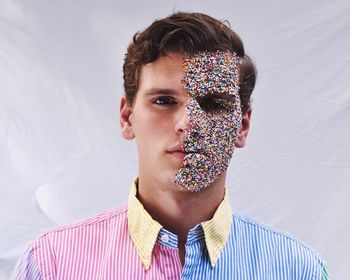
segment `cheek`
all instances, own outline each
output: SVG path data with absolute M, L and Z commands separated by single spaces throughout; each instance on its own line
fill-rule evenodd
M 236 132 L 235 126 L 233 124 L 231 116 L 226 115 L 224 116 L 212 116 L 210 119 L 210 128 L 207 132 L 207 139 L 209 139 L 210 145 L 214 149 L 215 153 L 227 155 L 231 154 L 233 152 Z
M 167 119 L 161 114 L 150 111 L 150 110 L 145 109 L 140 113 L 139 111 L 138 114 L 134 116 L 135 120 L 134 122 L 137 127 L 138 130 L 143 131 L 149 131 L 150 133 L 163 128 L 163 127 L 167 125 L 166 122 Z

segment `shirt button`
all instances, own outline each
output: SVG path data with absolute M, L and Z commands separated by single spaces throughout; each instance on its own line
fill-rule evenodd
M 164 242 L 168 242 L 169 240 L 169 236 L 167 234 L 163 234 L 161 237 L 161 240 Z

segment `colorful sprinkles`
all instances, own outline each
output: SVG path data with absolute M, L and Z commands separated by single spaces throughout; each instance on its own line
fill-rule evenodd
M 221 51 L 211 52 L 205 51 L 196 53 L 193 55 L 185 55 L 183 83 L 191 98 L 185 109 L 189 117 L 189 124 L 186 130 L 183 138 L 184 144 L 184 150 L 187 154 L 182 165 L 175 178 L 175 183 L 182 188 L 192 191 L 199 191 L 208 186 L 218 178 L 227 168 L 234 151 L 236 138 L 240 130 L 242 117 L 241 106 L 239 94 L 239 58 L 234 52 L 226 51 Z

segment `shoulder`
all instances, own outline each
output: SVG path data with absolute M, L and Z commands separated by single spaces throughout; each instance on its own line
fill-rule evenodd
M 56 279 L 58 266 L 64 266 L 67 272 L 71 269 L 79 267 L 88 259 L 93 262 L 99 263 L 103 256 L 102 252 L 106 252 L 109 247 L 115 247 L 113 242 L 115 241 L 117 235 L 124 237 L 128 235 L 127 222 L 127 205 L 122 206 L 108 210 L 102 213 L 80 221 L 68 225 L 55 227 L 46 231 L 38 237 L 34 239 L 28 249 L 19 260 L 17 267 L 14 273 L 16 279 L 20 279 L 26 275 L 35 275 L 32 279 L 40 279 L 41 274 L 51 279 Z
M 249 251 L 250 256 L 253 254 L 256 258 L 268 258 L 272 268 L 277 270 L 289 268 L 294 273 L 309 273 L 313 276 L 320 275 L 326 267 L 326 264 L 319 253 L 307 245 L 290 234 L 265 224 L 253 218 L 238 211 L 234 210 L 233 212 L 232 229 L 232 238 L 237 243 L 242 244 L 242 250 Z M 309 278 L 314 280 L 314 277 Z
M 233 214 L 233 219 L 232 226 L 236 232 L 239 232 L 248 238 L 249 237 L 253 237 L 264 240 L 269 243 L 270 246 L 294 246 L 299 248 L 297 249 L 303 249 L 308 250 L 315 254 L 319 256 L 317 252 L 307 245 L 290 234 L 276 228 L 272 227 L 245 214 L 234 209 Z
M 38 237 L 33 241 L 33 247 L 37 246 L 45 240 L 53 238 L 63 241 L 66 239 L 77 241 L 77 237 L 78 238 L 82 236 L 87 235 L 91 238 L 91 237 L 99 235 L 99 233 L 104 232 L 108 232 L 112 228 L 118 228 L 123 226 L 127 224 L 127 205 L 121 205 L 121 206 L 109 209 L 101 213 L 79 221 L 66 225 L 61 226 L 57 226 L 45 231 Z
M 290 242 L 307 249 L 311 249 L 310 247 L 293 236 L 291 234 L 270 226 L 254 218 L 236 210 L 233 210 L 233 221 L 232 225 L 235 229 L 239 228 L 243 231 L 248 231 L 254 234 L 264 236 L 267 238 L 271 238 L 277 242 L 285 241 L 286 242 Z
M 236 210 L 233 210 L 233 221 L 232 226 L 236 227 L 240 227 L 243 229 L 247 228 L 255 230 L 255 232 L 260 232 L 276 238 L 286 238 L 286 239 L 295 241 L 300 242 L 291 235 L 287 233 L 276 228 L 270 226 L 244 213 Z

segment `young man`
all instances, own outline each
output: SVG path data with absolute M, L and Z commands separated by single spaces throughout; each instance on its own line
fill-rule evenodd
M 79 223 L 50 230 L 35 240 L 19 262 L 14 273 L 14 279 L 328 279 L 326 265 L 318 254 L 292 237 L 231 210 L 225 185 L 226 170 L 235 148 L 243 148 L 248 133 L 251 113 L 250 96 L 255 85 L 256 73 L 254 65 L 245 54 L 241 40 L 231 29 L 221 22 L 204 14 L 176 13 L 164 19 L 156 21 L 144 31 L 136 34 L 128 49 L 124 65 L 125 96 L 121 99 L 120 120 L 123 136 L 127 139 L 136 139 L 139 157 L 139 174 L 131 189 L 128 205 L 117 208 Z

